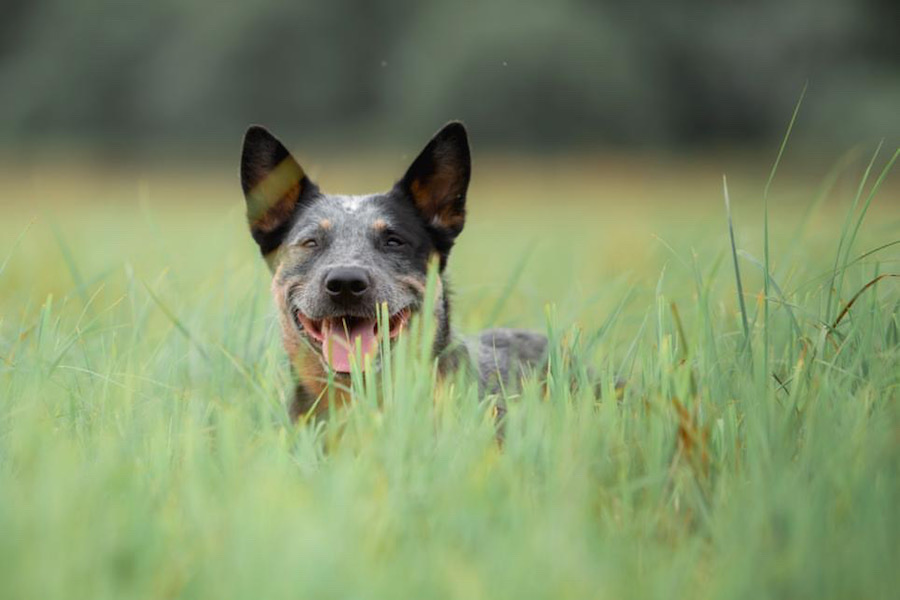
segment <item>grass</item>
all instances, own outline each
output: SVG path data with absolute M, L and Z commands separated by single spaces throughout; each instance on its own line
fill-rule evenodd
M 92 190 L 41 177 L 32 185 L 7 182 L 0 234 L 0 598 L 623 598 L 894 597 L 898 574 L 900 299 L 897 283 L 897 190 L 887 172 L 897 154 L 870 164 L 845 160 L 821 193 L 781 164 L 778 178 L 765 184 L 751 171 L 729 176 L 730 209 L 726 223 L 719 174 L 623 171 L 604 179 L 576 169 L 529 179 L 532 168 L 474 180 L 469 224 L 451 260 L 458 328 L 468 332 L 486 324 L 545 328 L 555 342 L 545 388 L 531 380 L 509 403 L 502 449 L 495 441 L 490 402 L 479 402 L 472 385 L 459 379 L 436 386 L 431 363 L 416 350 L 428 327 L 409 335 L 380 380 L 355 381 L 356 404 L 325 423 L 290 424 L 282 407 L 291 384 L 268 294 L 267 273 L 245 231 L 234 177 L 160 178 L 95 199 L 66 200 Z M 599 377 L 603 401 L 568 385 L 590 365 Z M 617 376 L 629 382 L 619 401 L 614 388 Z

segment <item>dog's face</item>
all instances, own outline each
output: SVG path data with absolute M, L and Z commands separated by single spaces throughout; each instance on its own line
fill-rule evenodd
M 263 128 L 251 127 L 245 136 L 240 173 L 251 233 L 273 272 L 273 291 L 280 312 L 283 342 L 294 360 L 306 345 L 333 371 L 346 374 L 358 346 L 364 356 L 375 356 L 381 336 L 397 337 L 422 304 L 429 260 L 436 256 L 443 271 L 450 250 L 465 221 L 465 198 L 470 175 L 470 158 L 466 132 L 460 123 L 450 123 L 435 135 L 404 175 L 388 192 L 359 196 L 325 194 L 307 178 L 302 168 L 279 141 Z M 383 302 L 389 307 L 389 331 L 379 331 L 375 312 Z

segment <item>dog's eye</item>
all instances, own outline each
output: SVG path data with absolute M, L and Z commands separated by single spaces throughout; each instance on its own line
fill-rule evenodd
M 395 248 L 405 245 L 405 241 L 397 236 L 393 235 L 387 238 L 385 242 L 385 246 Z
M 305 240 L 301 242 L 301 246 L 305 248 L 314 248 L 318 247 L 319 244 L 318 244 L 317 240 L 311 238 Z

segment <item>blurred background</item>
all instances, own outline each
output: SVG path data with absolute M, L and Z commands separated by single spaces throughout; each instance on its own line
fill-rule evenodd
M 387 189 L 434 132 L 449 119 L 463 119 L 469 128 L 475 158 L 466 231 L 450 262 L 464 315 L 494 315 L 503 324 L 540 325 L 545 304 L 571 294 L 572 311 L 596 320 L 622 296 L 616 287 L 595 308 L 593 291 L 622 276 L 652 292 L 657 278 L 674 251 L 682 262 L 693 251 L 710 260 L 727 250 L 721 175 L 728 174 L 739 242 L 752 256 L 761 257 L 762 192 L 798 98 L 807 90 L 772 192 L 774 257 L 806 227 L 803 252 L 830 252 L 866 165 L 881 139 L 876 174 L 900 143 L 900 4 L 894 0 L 759 0 L 751 3 L 698 0 L 493 0 L 489 2 L 437 0 L 369 0 L 216 2 L 212 0 L 2 0 L 0 36 L 0 262 L 6 260 L 0 304 L 37 306 L 48 294 L 89 296 L 97 286 L 128 271 L 172 287 L 170 295 L 190 305 L 195 282 L 209 274 L 251 268 L 265 290 L 265 271 L 245 227 L 237 170 L 242 134 L 251 122 L 265 125 L 286 143 L 313 179 L 330 192 L 361 193 Z M 900 203 L 894 176 L 872 207 L 873 244 L 895 240 Z M 500 317 L 495 299 L 515 289 Z M 829 172 L 837 177 L 823 194 Z M 750 261 L 748 278 L 759 273 Z
M 481 149 L 524 152 L 553 152 L 602 148 L 663 151 L 770 147 L 782 134 L 805 81 L 810 83 L 800 139 L 818 149 L 885 137 L 894 144 L 900 137 L 900 4 L 894 0 L 765 0 L 750 2 L 635 0 L 626 3 L 603 0 L 495 0 L 488 2 L 433 0 L 334 0 L 327 2 L 265 0 L 225 3 L 210 0 L 3 0 L 0 17 L 0 147 L 16 155 L 58 147 L 127 158 L 153 155 L 232 156 L 247 123 L 263 123 L 290 140 L 334 149 L 406 143 L 430 133 L 452 117 L 468 122 Z

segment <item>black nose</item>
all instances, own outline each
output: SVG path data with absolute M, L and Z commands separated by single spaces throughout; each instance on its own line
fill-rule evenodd
M 325 281 L 325 288 L 327 293 L 335 299 L 347 301 L 363 295 L 369 289 L 370 283 L 370 279 L 368 274 L 364 269 L 353 267 L 338 267 L 332 269 L 327 273 Z

